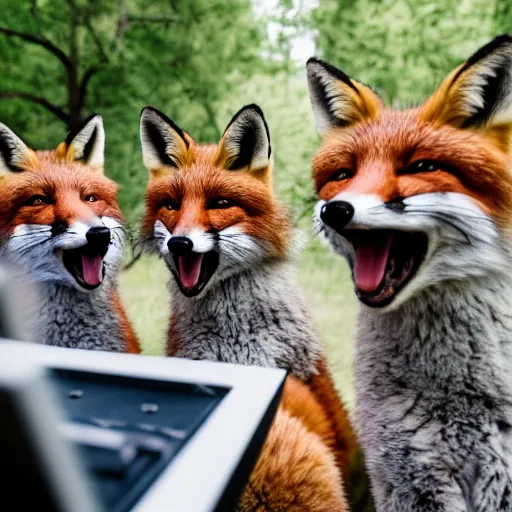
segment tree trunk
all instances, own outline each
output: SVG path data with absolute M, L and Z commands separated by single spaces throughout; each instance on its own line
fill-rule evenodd
M 69 0 L 69 4 L 71 9 L 71 23 L 70 46 L 70 65 L 67 72 L 68 100 L 68 108 L 69 116 L 68 129 L 72 130 L 80 126 L 83 119 L 83 106 L 80 97 L 80 90 L 78 73 L 79 65 L 78 32 L 79 25 L 77 9 L 73 0 Z

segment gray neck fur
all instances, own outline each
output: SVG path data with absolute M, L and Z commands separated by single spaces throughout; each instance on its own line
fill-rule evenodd
M 469 279 L 463 282 L 447 282 L 427 289 L 413 297 L 397 310 L 384 313 L 362 306 L 358 321 L 356 368 L 357 422 L 373 483 L 378 512 L 444 511 L 449 512 L 512 511 L 512 278 L 495 274 L 483 279 Z
M 172 341 L 178 348 L 176 356 L 194 359 L 203 359 L 241 364 L 283 368 L 303 379 L 309 379 L 316 371 L 316 366 L 322 354 L 322 347 L 296 286 L 293 271 L 288 263 L 278 262 L 264 262 L 259 267 L 241 272 L 218 283 L 203 297 L 194 299 L 183 297 L 172 280 L 172 315 L 170 335 Z
M 71 348 L 103 350 L 121 352 L 125 351 L 125 343 L 120 320 L 113 306 L 113 299 L 116 291 L 112 283 L 105 280 L 99 288 L 90 292 L 83 292 L 64 284 L 52 282 L 40 283 L 39 288 L 40 303 L 36 315 L 36 323 L 37 327 L 35 340 L 46 344 Z

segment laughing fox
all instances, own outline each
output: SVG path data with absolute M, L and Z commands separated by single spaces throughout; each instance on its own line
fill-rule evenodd
M 323 143 L 312 164 L 319 200 L 314 221 L 333 248 L 347 259 L 352 269 L 356 293 L 362 304 L 358 318 L 356 368 L 356 422 L 366 454 L 378 512 L 491 512 L 512 510 L 512 179 L 510 154 L 512 135 L 512 37 L 504 34 L 483 47 L 450 74 L 435 93 L 420 107 L 402 111 L 385 108 L 375 93 L 331 65 L 313 58 L 307 64 L 311 101 Z
M 345 511 L 340 477 L 340 468 L 347 482 L 355 449 L 355 442 L 346 412 L 338 398 L 325 361 L 321 344 L 313 327 L 296 286 L 293 269 L 289 261 L 291 227 L 286 213 L 275 199 L 272 190 L 272 154 L 268 128 L 261 110 L 254 104 L 240 110 L 231 121 L 218 145 L 199 145 L 162 113 L 150 107 L 144 109 L 141 116 L 141 140 L 144 164 L 150 171 L 142 233 L 143 247 L 162 256 L 172 275 L 171 321 L 168 338 L 168 354 L 172 356 L 283 368 L 292 375 L 287 385 L 284 401 L 261 458 L 240 505 L 240 510 L 257 510 L 267 507 L 272 510 Z M 279 485 L 273 479 L 280 474 Z M 288 445 L 287 437 L 296 439 Z
M 120 301 L 116 287 L 116 277 L 121 261 L 125 236 L 122 217 L 117 201 L 117 186 L 103 174 L 105 136 L 101 117 L 93 114 L 78 130 L 71 132 L 55 151 L 33 151 L 5 125 L 0 125 L 0 260 L 22 268 L 36 286 L 40 301 L 37 314 L 37 338 L 43 343 L 75 348 L 130 352 L 139 352 L 138 344 Z

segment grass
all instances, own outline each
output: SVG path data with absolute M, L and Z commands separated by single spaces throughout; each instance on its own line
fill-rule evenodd
M 357 305 L 348 268 L 344 260 L 330 252 L 315 239 L 308 242 L 299 259 L 299 282 L 312 315 L 324 343 L 332 372 L 341 395 L 348 406 L 352 405 L 353 400 L 352 383 L 352 368 L 353 352 L 352 335 Z M 169 314 L 169 293 L 167 287 L 169 275 L 163 263 L 155 258 L 145 256 L 131 268 L 122 273 L 120 283 L 121 293 L 130 318 L 141 341 L 144 354 L 163 355 Z

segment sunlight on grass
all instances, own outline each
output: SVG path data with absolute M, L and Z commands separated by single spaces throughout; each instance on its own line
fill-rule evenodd
M 169 274 L 163 262 L 155 257 L 143 256 L 135 265 L 121 274 L 120 285 L 120 293 L 131 321 L 141 342 L 144 354 L 153 355 L 165 355 L 165 348 L 166 333 L 169 317 L 169 294 L 167 286 Z
M 347 265 L 339 256 L 332 254 L 317 241 L 311 240 L 301 255 L 299 261 L 299 281 L 308 305 L 326 348 L 331 369 L 339 390 L 345 402 L 351 407 L 353 398 L 351 382 L 353 353 L 352 333 L 357 304 L 352 289 L 352 284 Z M 143 347 L 144 354 L 161 355 L 165 354 L 165 343 L 169 312 L 169 293 L 167 287 L 169 273 L 162 262 L 152 257 L 144 257 L 131 268 L 123 272 L 121 276 L 120 289 L 123 300 Z

